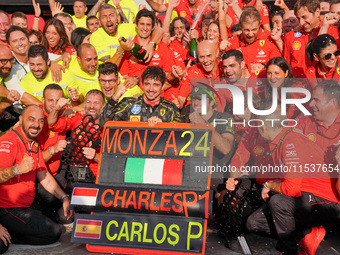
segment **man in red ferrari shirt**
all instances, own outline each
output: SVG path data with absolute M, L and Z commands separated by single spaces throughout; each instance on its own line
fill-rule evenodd
M 166 74 L 167 81 L 172 82 L 177 78 L 172 74 L 172 66 L 173 62 L 168 60 L 172 59 L 170 52 L 166 45 L 161 41 L 155 48 L 151 60 L 147 63 L 139 60 L 135 57 L 129 52 L 125 51 L 123 58 L 119 65 L 119 71 L 121 75 L 126 75 L 135 79 L 131 79 L 134 84 L 138 84 L 142 89 L 140 81 L 141 77 L 144 70 L 149 66 L 158 66 L 162 68 Z M 155 18 L 154 13 L 146 9 L 142 9 L 137 13 L 136 20 L 137 34 L 133 40 L 133 42 L 138 44 L 142 47 L 147 44 L 151 42 L 151 33 L 155 26 Z M 163 89 L 165 89 L 171 86 L 168 82 Z
M 60 133 L 50 130 L 46 121 L 41 133 L 37 138 L 39 144 L 42 150 L 42 154 L 48 170 L 66 193 L 70 195 L 74 185 L 66 178 L 66 169 L 59 169 L 60 165 L 60 157 L 59 152 L 63 152 L 67 144 L 66 140 L 66 132 L 64 131 Z M 66 220 L 61 213 L 62 207 L 62 203 L 52 195 L 39 183 L 37 183 L 36 190 L 36 196 L 33 205 L 34 208 L 43 212 L 43 214 L 60 223 L 72 223 Z M 42 101 L 43 103 L 41 106 L 44 111 L 45 119 L 55 106 L 60 98 L 63 98 L 63 90 L 58 84 L 50 84 L 44 88 Z
M 267 201 L 270 192 L 274 194 L 270 199 L 269 206 L 276 231 L 278 235 L 278 242 L 277 249 L 285 254 L 298 254 L 298 244 L 297 232 L 301 232 L 304 237 L 300 240 L 299 244 L 303 251 L 308 254 L 315 254 L 318 246 L 322 240 L 325 234 L 325 229 L 321 226 L 330 224 L 337 220 L 340 210 L 340 201 L 334 191 L 332 184 L 332 180 L 328 172 L 328 165 L 323 163 L 325 163 L 322 149 L 314 144 L 307 136 L 295 131 L 289 127 L 281 127 L 281 120 L 274 123 L 267 122 L 266 119 L 273 119 L 282 120 L 286 117 L 281 115 L 279 107 L 275 112 L 269 115 L 256 116 L 265 124 L 258 128 L 259 132 L 264 139 L 270 142 L 269 146 L 274 165 L 283 175 L 282 181 L 268 181 L 263 185 L 262 194 L 263 199 Z M 268 101 L 261 105 L 260 110 L 265 110 L 271 107 L 272 102 Z M 313 168 L 318 166 L 318 163 L 327 168 L 322 171 L 313 171 Z
M 226 101 L 230 98 L 230 93 L 228 89 L 218 89 L 214 88 L 214 84 L 218 84 L 222 81 L 221 76 L 222 78 L 223 72 L 221 62 L 217 58 L 217 48 L 215 43 L 211 41 L 205 40 L 198 44 L 197 51 L 199 63 L 188 68 L 186 73 L 180 83 L 178 97 L 173 101 L 176 105 L 180 109 L 190 104 L 189 97 L 190 93 L 194 86 L 200 85 L 202 83 L 209 85 L 211 89 L 217 96 L 217 103 L 216 110 L 222 112 L 224 111 L 226 105 Z
M 105 100 L 104 95 L 101 91 L 95 89 L 88 92 L 85 98 L 84 104 L 84 108 L 85 114 L 76 113 L 74 117 L 63 117 L 59 115 L 70 103 L 64 98 L 59 98 L 57 105 L 53 109 L 48 116 L 47 120 L 49 127 L 52 131 L 61 133 L 62 132 L 70 130 L 74 130 L 78 125 L 80 125 L 85 115 L 90 115 L 93 117 L 95 124 L 99 123 L 99 118 L 105 104 Z M 82 149 L 84 156 L 87 160 L 86 165 L 89 166 L 94 176 L 97 176 L 99 157 L 100 159 L 100 148 L 92 148 L 90 144 L 87 144 L 91 147 L 82 147 Z M 99 128 L 99 124 L 96 128 L 95 129 Z
M 301 31 L 298 32 L 294 31 L 289 32 L 285 35 L 283 49 L 284 58 L 286 59 L 291 66 L 293 73 L 294 77 L 305 77 L 305 70 L 313 64 L 306 58 L 305 50 L 307 43 L 313 38 L 321 34 L 327 33 L 334 37 L 337 42 L 339 39 L 338 30 L 336 26 L 330 25 L 333 21 L 336 14 L 329 13 L 326 18 L 326 14 L 322 22 L 320 19 L 320 4 L 318 0 L 298 0 L 294 7 L 294 12 L 300 23 Z
M 44 115 L 43 110 L 38 106 L 32 105 L 27 107 L 23 111 L 22 116 L 19 117 L 20 125 L 0 138 L 0 159 L 1 157 L 0 170 L 0 224 L 7 229 L 12 238 L 12 242 L 20 244 L 43 245 L 54 243 L 58 240 L 62 232 L 61 227 L 39 211 L 32 209 L 31 207 L 35 194 L 35 179 L 37 178 L 46 190 L 55 196 L 63 202 L 64 215 L 69 219 L 73 217 L 74 212 L 69 210 L 70 198 L 58 185 L 52 175 L 48 172 L 43 158 L 42 153 L 36 138 L 40 133 L 44 125 Z
M 247 9 L 243 11 L 240 17 L 240 23 L 242 34 L 237 36 L 232 37 L 229 41 L 230 45 L 226 50 L 235 49 L 241 51 L 243 54 L 245 62 L 250 72 L 251 73 L 257 76 L 263 68 L 265 68 L 266 63 L 271 59 L 275 57 L 281 56 L 280 52 L 276 45 L 268 39 L 270 32 L 266 30 L 264 30 L 260 27 L 261 17 L 259 12 L 253 7 L 247 7 Z

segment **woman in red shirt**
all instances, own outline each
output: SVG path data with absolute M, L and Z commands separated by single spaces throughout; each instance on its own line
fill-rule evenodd
M 261 98 L 272 98 L 272 92 L 273 88 L 277 88 L 278 96 L 279 101 L 281 97 L 281 88 L 286 87 L 303 88 L 307 88 L 306 84 L 301 80 L 293 79 L 292 69 L 289 64 L 284 58 L 280 57 L 276 57 L 268 61 L 267 65 L 266 74 L 266 79 L 265 83 L 264 90 L 259 90 L 259 94 Z M 289 119 L 293 119 L 297 117 L 301 114 L 300 110 L 294 105 L 287 105 L 287 109 L 286 114 Z M 306 94 L 300 93 L 291 93 L 287 98 L 294 99 L 304 98 Z M 307 104 L 304 106 L 308 108 Z
M 68 38 L 63 24 L 60 20 L 52 18 L 46 22 L 43 32 L 44 35 L 46 39 L 46 46 L 48 50 L 48 52 L 53 53 L 57 55 L 61 55 L 66 52 L 68 52 L 72 55 L 76 55 L 76 51 L 75 49 L 70 43 Z
M 306 72 L 306 76 L 311 87 L 313 87 L 319 82 L 326 79 L 340 79 L 340 71 L 339 60 L 340 50 L 337 49 L 337 44 L 335 38 L 328 34 L 322 34 L 313 39 L 307 44 L 306 49 L 306 55 L 310 61 L 314 61 L 314 65 L 308 68 Z

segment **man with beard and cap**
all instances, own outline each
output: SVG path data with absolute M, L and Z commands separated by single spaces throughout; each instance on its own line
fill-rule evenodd
M 35 194 L 35 180 L 37 178 L 46 190 L 62 201 L 64 216 L 69 219 L 74 216 L 74 211 L 69 211 L 70 200 L 69 196 L 61 189 L 52 176 L 47 170 L 39 145 L 36 138 L 42 130 L 44 123 L 44 115 L 43 110 L 38 106 L 32 105 L 25 108 L 20 119 L 20 125 L 12 131 L 6 134 L 0 138 L 1 155 L 0 172 L 0 205 L 0 224 L 6 228 L 11 236 L 11 242 L 19 244 L 42 245 L 50 244 L 56 242 L 61 235 L 62 231 L 61 226 L 42 214 L 41 212 L 33 209 L 31 207 Z
M 72 117 L 66 117 L 60 116 L 63 111 L 68 107 L 70 103 L 67 99 L 63 97 L 58 100 L 56 105 L 52 108 L 47 118 L 47 122 L 51 130 L 55 132 L 61 133 L 65 131 L 73 130 L 80 125 L 85 115 L 91 115 L 95 124 L 99 124 L 99 118 L 104 107 L 105 103 L 105 99 L 103 93 L 96 89 L 94 89 L 89 91 L 86 95 L 84 102 L 84 110 L 85 114 L 77 113 Z M 87 161 L 86 165 L 89 166 L 94 176 L 97 176 L 99 157 L 100 159 L 100 146 L 95 149 L 91 147 L 82 147 L 83 153 Z M 99 127 L 98 128 L 94 127 L 96 129 L 92 131 L 97 131 Z M 100 128 L 98 132 L 102 132 Z

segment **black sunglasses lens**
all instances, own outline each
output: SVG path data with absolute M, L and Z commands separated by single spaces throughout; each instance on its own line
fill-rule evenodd
M 332 56 L 332 55 L 333 54 L 330 53 L 326 54 L 324 58 L 325 60 L 329 60 Z
M 340 50 L 338 50 L 334 53 L 335 57 L 336 57 L 340 55 Z

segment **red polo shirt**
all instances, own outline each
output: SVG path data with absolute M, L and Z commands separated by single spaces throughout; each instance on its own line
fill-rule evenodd
M 59 117 L 58 120 L 53 126 L 49 127 L 52 130 L 56 132 L 61 133 L 69 130 L 73 130 L 75 129 L 81 124 L 82 120 L 85 115 L 84 114 L 76 113 L 76 115 L 75 116 L 71 118 L 67 117 Z M 93 172 L 94 176 L 97 176 L 98 168 L 98 163 L 93 160 L 87 160 L 87 164 L 86 165 L 90 167 L 92 172 Z M 100 147 L 96 149 L 96 153 L 100 155 Z M 94 140 L 97 137 L 93 137 Z M 86 147 L 90 147 L 88 145 L 88 143 Z M 80 147 L 84 147 L 82 146 L 80 145 Z M 81 142 L 83 141 L 78 141 Z
M 170 51 L 164 43 L 160 42 L 154 51 L 152 59 L 147 63 L 140 61 L 129 52 L 127 50 L 124 55 L 120 66 L 119 71 L 121 75 L 127 75 L 131 77 L 138 76 L 141 80 L 141 75 L 148 66 L 158 66 L 162 68 L 166 72 L 171 72 L 173 63 Z M 140 44 L 138 40 L 137 36 L 134 37 L 133 42 Z M 151 37 L 150 40 L 151 42 Z M 140 86 L 141 88 L 141 83 Z
M 6 182 L 0 184 L 0 207 L 4 208 L 23 207 L 30 207 L 33 202 L 35 195 L 35 182 L 37 171 L 43 171 L 47 169 L 40 149 L 36 141 L 28 142 L 25 138 L 19 127 L 15 128 L 15 129 L 20 135 L 22 139 L 13 131 L 7 133 L 0 138 L 0 167 L 10 167 L 19 164 L 25 156 L 33 156 L 34 162 L 33 170 L 25 174 L 19 175 L 18 177 L 14 177 Z
M 230 100 L 230 91 L 227 89 L 219 89 L 215 88 L 214 84 L 221 84 L 225 83 L 224 79 L 219 78 L 223 76 L 222 63 L 217 60 L 217 67 L 216 74 L 212 75 L 206 72 L 203 67 L 201 63 L 199 63 L 188 68 L 186 73 L 184 77 L 180 83 L 179 96 L 185 97 L 187 98 L 190 94 L 191 90 L 196 86 L 204 84 L 210 86 L 216 97 L 215 99 L 217 103 L 216 110 L 222 112 L 224 111 L 227 101 Z M 190 101 L 188 100 L 185 106 L 189 105 Z
M 308 81 L 311 88 L 313 88 L 319 82 L 328 79 L 340 79 L 340 64 L 339 57 L 334 67 L 324 74 L 321 73 L 320 68 L 318 63 L 316 63 L 312 66 L 307 69 L 306 74 L 306 78 L 308 78 Z
M 284 178 L 281 183 L 280 187 L 283 194 L 294 197 L 301 196 L 301 191 L 312 193 L 316 196 L 326 199 L 333 202 L 339 202 L 339 201 L 332 189 L 332 183 L 328 173 L 316 172 L 312 172 L 313 164 L 317 169 L 317 164 L 324 164 L 324 156 L 321 148 L 317 146 L 305 136 L 298 132 L 292 131 L 288 132 L 289 128 L 283 128 L 283 129 L 270 144 L 270 148 L 272 152 L 273 161 L 275 166 L 286 166 L 290 172 L 284 172 Z
M 62 133 L 55 132 L 49 129 L 46 120 L 46 119 L 48 115 L 44 110 L 45 120 L 44 126 L 42 131 L 37 138 L 40 147 L 42 151 L 48 150 L 48 148 L 54 145 L 60 140 L 65 140 L 66 138 L 66 132 L 62 132 Z M 49 161 L 45 162 L 48 170 L 54 176 L 56 175 L 60 166 L 60 157 L 59 153 L 56 153 Z M 43 108 L 43 105 L 40 105 L 41 108 Z
M 176 39 L 169 44 L 169 48 L 174 52 L 175 56 L 180 55 L 177 57 L 179 57 L 184 61 L 186 61 L 188 53 L 189 50 L 184 48 L 182 42 L 181 42 Z
M 263 29 L 263 25 L 270 24 L 269 17 L 269 12 L 268 8 L 264 3 L 260 12 L 261 17 L 261 21 L 260 25 L 262 26 Z M 227 11 L 227 15 L 229 15 L 232 20 L 232 22 L 231 26 L 228 27 L 228 34 L 230 38 L 232 36 L 231 29 L 233 25 L 239 23 L 239 20 L 237 16 L 234 12 L 230 6 Z M 248 4 L 243 0 L 238 0 L 240 8 L 243 9 L 243 7 L 248 6 L 254 6 L 256 1 L 257 0 L 253 0 Z
M 201 17 L 198 23 L 195 27 L 198 30 L 200 30 L 197 25 L 201 24 L 203 16 L 210 12 L 210 9 L 207 0 L 198 0 L 197 2 L 196 9 L 192 11 L 190 10 L 188 0 L 180 0 L 180 1 L 179 5 L 175 8 L 174 9 L 177 13 L 178 17 L 184 17 L 188 22 L 191 28 L 195 20 L 192 18 L 192 14 L 193 15 L 197 16 L 197 14 L 200 10 L 202 8 L 205 6 L 205 8 Z M 168 4 L 166 4 L 166 7 L 168 7 Z
M 258 35 L 256 39 L 252 44 L 248 44 L 245 40 L 242 34 L 237 36 L 232 37 L 229 41 L 232 45 L 226 50 L 235 49 L 241 51 L 243 54 L 245 62 L 247 64 L 250 74 L 251 72 L 251 64 L 261 64 L 266 65 L 269 60 L 275 57 L 280 57 L 281 55 L 276 45 L 269 40 L 268 37 L 270 34 L 270 32 L 261 28 L 260 29 Z M 259 75 L 259 71 L 254 74 Z
M 264 166 L 273 165 L 272 158 L 267 153 L 269 150 L 269 143 L 263 139 L 261 135 L 258 132 L 256 127 L 248 127 L 244 132 L 242 136 L 241 140 L 238 145 L 237 149 L 231 161 L 230 165 L 235 167 L 239 169 L 247 164 L 251 166 Z M 256 181 L 260 184 L 262 184 L 268 180 L 272 180 L 274 178 L 269 178 L 273 175 L 260 171 L 256 173 Z
M 313 65 L 307 58 L 305 54 L 305 49 L 308 42 L 310 41 L 309 36 L 302 28 L 300 32 L 291 31 L 286 34 L 284 40 L 284 57 L 288 62 L 291 65 L 294 77 L 304 78 L 306 75 L 306 69 Z M 331 25 L 326 33 L 334 37 L 337 42 L 339 39 L 338 31 L 337 26 Z M 322 23 L 321 21 L 318 28 L 314 30 L 313 38 L 317 37 Z

